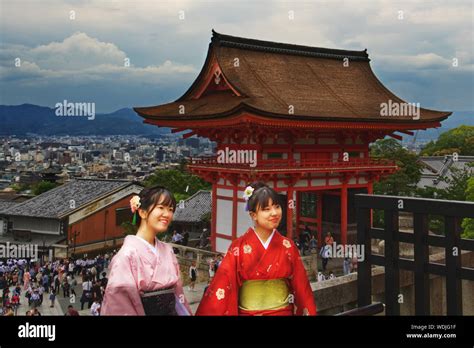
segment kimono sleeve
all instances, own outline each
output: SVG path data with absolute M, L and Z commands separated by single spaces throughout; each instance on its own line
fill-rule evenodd
M 130 253 L 118 253 L 113 259 L 110 266 L 111 271 L 103 301 L 101 315 L 145 315 L 138 288 L 137 282 L 134 275 L 136 271 L 136 266 L 134 263 L 134 256 Z
M 296 315 L 316 315 L 317 313 L 312 289 L 308 279 L 307 274 L 302 261 L 298 250 L 294 244 L 292 244 L 294 254 L 298 256 L 292 258 L 293 266 L 293 275 L 291 279 L 291 285 L 293 290 L 294 296 L 294 301 L 296 308 Z
M 213 279 L 204 294 L 196 313 L 197 316 L 214 315 L 218 316 L 227 315 L 238 315 L 238 287 L 237 276 L 238 254 L 239 250 L 237 246 L 231 245 L 217 271 Z
M 176 304 L 175 308 L 178 315 L 183 316 L 187 316 L 192 315 L 192 311 L 186 298 L 184 294 L 182 279 L 180 275 L 180 271 L 179 264 L 174 253 L 171 248 L 171 250 L 174 264 L 179 278 L 176 284 L 175 289 L 175 296 Z

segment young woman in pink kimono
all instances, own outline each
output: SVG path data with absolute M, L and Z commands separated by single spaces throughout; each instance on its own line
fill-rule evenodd
M 139 228 L 136 235 L 130 235 L 126 237 L 123 246 L 111 261 L 109 278 L 100 315 L 192 315 L 191 310 L 184 296 L 178 263 L 174 253 L 172 247 L 158 240 L 155 235 L 166 231 L 172 219 L 176 204 L 174 197 L 167 189 L 158 186 L 142 190 L 138 196 L 134 196 L 130 202 L 135 221 L 138 212 L 139 218 Z

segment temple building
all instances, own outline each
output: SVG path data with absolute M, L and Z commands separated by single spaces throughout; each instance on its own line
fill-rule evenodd
M 373 183 L 397 170 L 396 163 L 369 157 L 369 144 L 386 136 L 402 139 L 400 133 L 412 135 L 413 131 L 437 126 L 452 113 L 424 109 L 405 102 L 387 89 L 377 78 L 371 68 L 367 51 L 356 51 L 311 47 L 249 39 L 220 34 L 214 31 L 203 69 L 188 90 L 174 102 L 156 106 L 134 108 L 146 123 L 171 128 L 175 132 L 189 131 L 184 137 L 199 136 L 208 138 L 217 143 L 216 156 L 190 159 L 188 169 L 212 184 L 212 207 L 211 238 L 213 251 L 225 252 L 233 239 L 245 232 L 252 223 L 244 208 L 243 191 L 248 184 L 257 180 L 263 181 L 280 193 L 284 215 L 278 231 L 292 238 L 297 236 L 306 226 L 317 235 L 320 244 L 326 232 L 332 232 L 337 243 L 352 243 L 355 239 L 355 214 L 352 197 L 357 193 L 372 193 Z

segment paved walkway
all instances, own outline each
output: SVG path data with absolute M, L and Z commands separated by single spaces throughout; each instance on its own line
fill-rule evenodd
M 81 306 L 80 299 L 82 295 L 82 277 L 76 276 L 78 283 L 74 288 L 76 294 L 76 298 L 64 297 L 62 289 L 60 291 L 56 296 L 55 306 L 51 308 L 50 305 L 49 294 L 45 293 L 43 303 L 39 306 L 37 308 L 41 315 L 48 316 L 63 316 L 67 311 L 68 306 L 71 305 L 79 312 L 80 316 L 90 316 L 91 314 L 86 302 L 84 305 L 84 309 L 81 311 Z M 202 297 L 207 283 L 205 282 L 195 284 L 195 288 L 192 292 L 186 285 L 184 288 L 184 292 L 193 313 L 195 313 Z M 22 290 L 20 298 L 20 305 L 17 311 L 17 316 L 25 316 L 27 311 L 33 308 L 32 306 L 28 306 L 28 299 L 25 297 L 26 291 Z M 14 287 L 10 287 L 10 291 L 14 291 Z
M 49 294 L 45 293 L 44 296 L 43 303 L 39 306 L 37 308 L 41 315 L 50 316 L 62 316 L 64 313 L 58 301 L 55 301 L 55 305 L 51 309 L 50 305 L 51 303 L 49 299 Z M 17 316 L 25 316 L 27 311 L 34 308 L 28 305 L 28 299 L 25 297 L 26 291 L 24 291 L 22 286 L 22 290 L 20 298 L 20 305 L 17 310 Z M 9 287 L 11 294 L 15 287 Z
M 81 310 L 81 306 L 80 299 L 82 295 L 82 276 L 76 276 L 75 278 L 78 283 L 74 288 L 76 295 L 75 299 L 68 298 L 64 298 L 62 288 L 57 295 L 54 307 L 50 308 L 49 294 L 44 293 L 44 302 L 37 308 L 42 315 L 51 316 L 62 316 L 67 310 L 67 306 L 72 305 L 78 311 L 81 316 L 91 316 L 87 303 L 83 304 L 85 309 Z M 184 288 L 185 297 L 190 305 L 193 315 L 195 313 L 202 298 L 207 282 L 196 283 L 194 291 L 191 291 L 186 285 Z M 335 258 L 329 261 L 327 269 L 324 273 L 328 274 L 332 270 L 336 276 L 342 275 L 342 259 Z M 17 315 L 24 316 L 28 310 L 32 308 L 28 306 L 28 301 L 24 296 L 26 292 L 22 290 L 21 299 L 20 297 L 21 304 L 17 311 Z M 320 270 L 322 269 L 321 260 L 322 259 L 318 258 L 318 265 Z M 13 291 L 14 287 L 10 287 L 10 291 Z M 105 273 L 109 273 L 107 269 Z

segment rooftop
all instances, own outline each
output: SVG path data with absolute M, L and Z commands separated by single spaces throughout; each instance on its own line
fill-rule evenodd
M 21 203 L 15 205 L 1 212 L 4 215 L 37 217 L 59 219 L 68 215 L 86 205 L 96 200 L 100 199 L 134 184 L 134 182 L 127 180 L 80 179 L 76 179 L 41 194 Z M 74 200 L 73 204 L 71 204 L 71 200 Z
M 184 201 L 184 208 L 177 208 L 175 213 L 173 217 L 173 222 L 200 222 L 204 215 L 211 213 L 211 192 L 209 191 L 200 190 L 190 197 Z
M 313 47 L 243 38 L 220 34 L 214 31 L 206 60 L 200 74 L 185 94 L 172 103 L 148 107 L 138 107 L 133 109 L 148 122 L 161 126 L 179 127 L 183 122 L 201 120 L 199 124 L 194 123 L 193 127 L 198 128 L 207 126 L 206 122 L 218 119 L 234 119 L 237 123 L 242 121 L 235 118 L 247 114 L 259 115 L 266 119 L 298 121 L 359 121 L 382 124 L 396 124 L 401 122 L 411 124 L 413 129 L 423 128 L 423 124 L 440 122 L 452 113 L 430 110 L 421 108 L 418 121 L 408 116 L 381 116 L 381 103 L 407 103 L 386 88 L 377 78 L 371 68 L 366 50 L 358 51 Z M 348 58 L 348 65 L 342 63 Z

